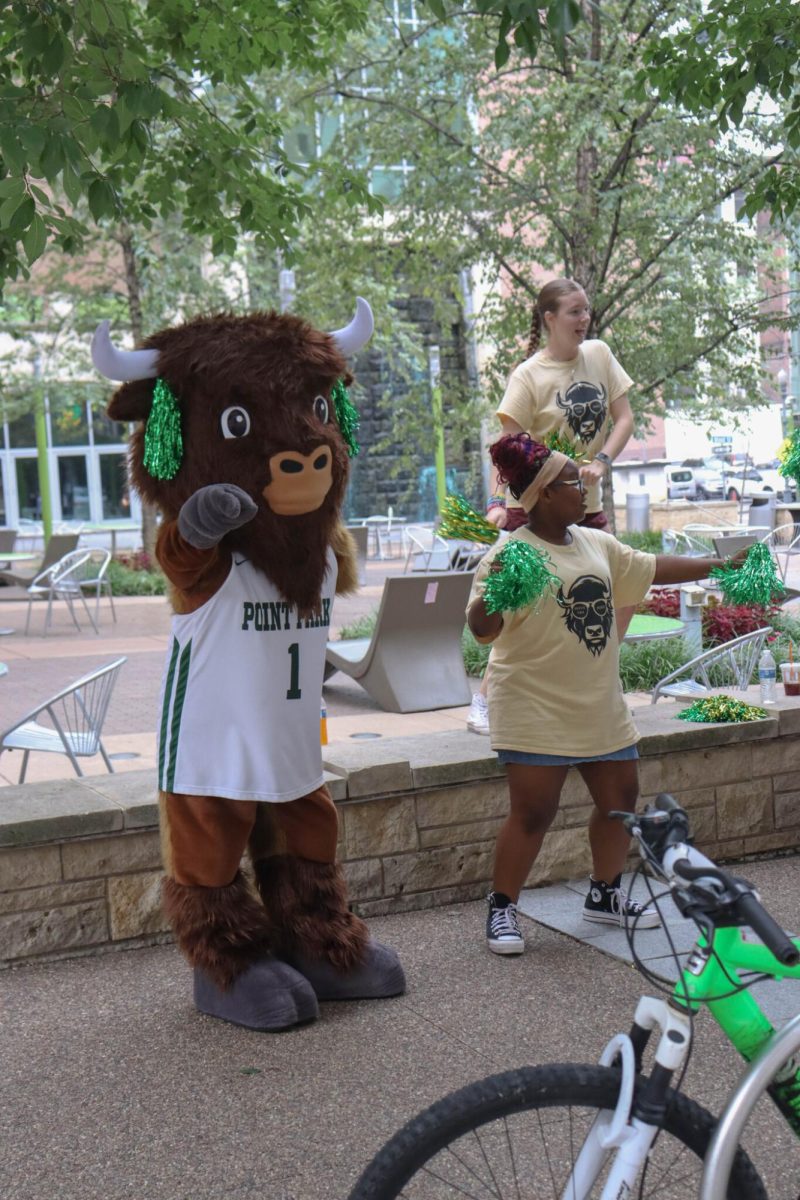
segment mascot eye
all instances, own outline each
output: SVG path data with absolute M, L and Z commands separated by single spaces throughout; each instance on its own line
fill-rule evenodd
M 321 423 L 326 424 L 329 418 L 329 402 L 324 396 L 319 395 L 314 398 L 313 406 L 314 414 Z
M 246 409 L 239 406 L 232 406 L 225 409 L 220 419 L 220 425 L 223 437 L 229 439 L 245 437 L 249 433 L 251 424 L 249 414 Z

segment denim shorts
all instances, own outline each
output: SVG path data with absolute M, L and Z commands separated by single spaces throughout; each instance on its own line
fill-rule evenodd
M 567 756 L 532 753 L 513 750 L 499 749 L 497 753 L 499 761 L 506 764 L 546 766 L 572 766 L 577 764 L 610 761 L 625 761 L 638 760 L 639 755 L 636 743 L 612 752 L 591 756 Z

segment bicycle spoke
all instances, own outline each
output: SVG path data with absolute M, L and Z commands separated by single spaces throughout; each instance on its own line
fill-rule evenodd
M 519 1182 L 513 1148 L 511 1134 L 508 1124 L 508 1120 L 504 1116 L 504 1126 L 511 1164 L 513 1179 L 517 1196 L 517 1200 L 521 1200 Z
M 544 1134 L 544 1129 L 540 1112 L 537 1108 L 536 1113 L 548 1168 L 550 1175 L 554 1196 L 558 1196 L 558 1189 L 550 1158 L 547 1140 Z

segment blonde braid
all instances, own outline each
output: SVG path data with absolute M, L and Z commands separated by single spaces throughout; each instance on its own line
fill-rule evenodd
M 534 303 L 532 314 L 530 331 L 528 344 L 526 352 L 526 358 L 529 358 L 535 354 L 539 348 L 541 343 L 542 323 L 538 303 Z

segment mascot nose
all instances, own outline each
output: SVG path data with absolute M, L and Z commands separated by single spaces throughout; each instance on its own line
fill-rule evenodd
M 322 504 L 332 485 L 332 452 L 329 446 L 316 446 L 307 456 L 297 451 L 281 451 L 272 456 L 268 462 L 270 482 L 263 490 L 262 494 L 269 507 L 278 515 L 300 515 L 316 511 Z

